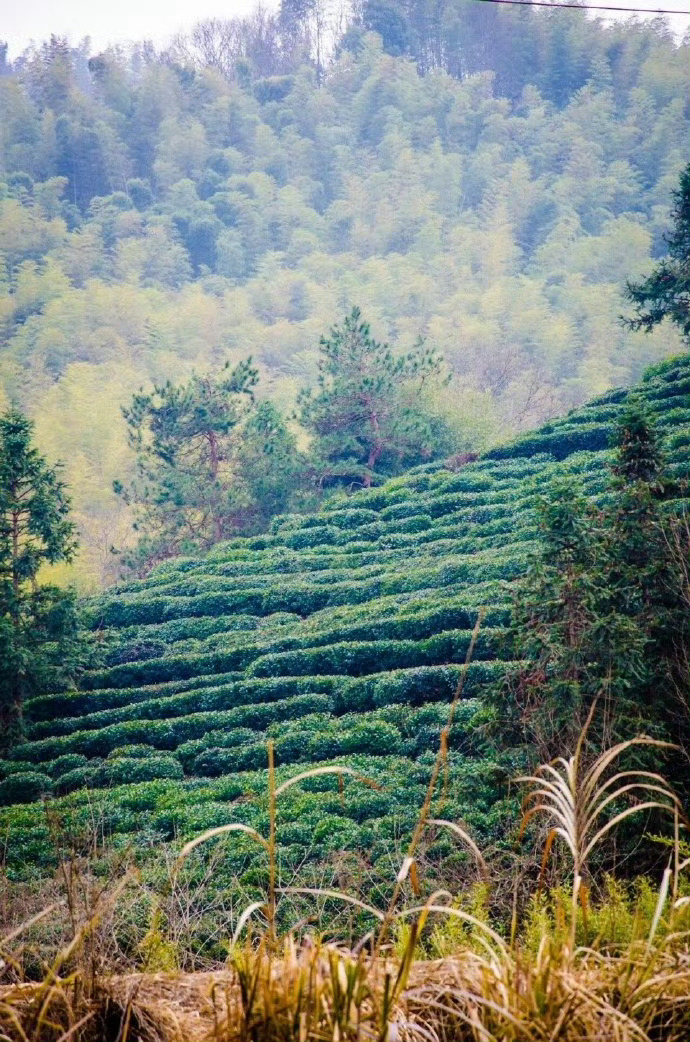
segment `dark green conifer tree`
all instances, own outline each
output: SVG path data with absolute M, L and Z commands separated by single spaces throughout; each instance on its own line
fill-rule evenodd
M 611 469 L 611 509 L 600 512 L 597 551 L 598 570 L 595 624 L 591 633 L 592 654 L 600 664 L 602 690 L 611 696 L 610 710 L 621 736 L 647 731 L 658 737 L 685 744 L 688 740 L 687 695 L 680 694 L 688 676 L 683 679 L 683 649 L 688 647 L 688 626 L 683 610 L 682 575 L 673 548 L 688 530 L 681 518 L 665 513 L 664 506 L 673 485 L 653 420 L 642 401 L 631 398 L 619 419 L 616 437 L 616 457 Z
M 674 204 L 671 213 L 675 226 L 666 239 L 669 255 L 661 261 L 647 278 L 637 283 L 626 281 L 626 297 L 634 306 L 637 317 L 622 319 L 630 329 L 642 329 L 649 332 L 666 317 L 677 326 L 686 342 L 690 342 L 690 163 L 681 174 L 679 189 L 673 192 Z
M 354 307 L 341 326 L 332 327 L 329 337 L 321 337 L 317 389 L 301 391 L 298 400 L 300 421 L 312 437 L 313 470 L 320 486 L 367 487 L 446 450 L 436 422 L 420 405 L 420 393 L 429 380 L 443 380 L 443 364 L 438 354 L 420 341 L 412 352 L 396 355 L 389 345 L 375 340 L 359 309 Z
M 185 384 L 156 386 L 152 392 L 135 394 L 129 407 L 122 410 L 127 423 L 129 444 L 136 454 L 134 479 L 126 485 L 116 481 L 115 492 L 134 508 L 138 545 L 122 555 L 126 566 L 144 574 L 159 561 L 177 555 L 202 551 L 234 535 L 264 530 L 271 516 L 287 509 L 300 482 L 301 459 L 291 435 L 277 409 L 269 403 L 255 404 L 254 391 L 259 375 L 249 359 L 230 369 L 227 364 L 221 376 L 194 376 Z
M 227 365 L 220 378 L 194 375 L 186 384 L 155 386 L 153 392 L 134 394 L 130 407 L 121 409 L 127 424 L 129 445 L 136 452 L 135 478 L 126 486 L 116 481 L 114 491 L 135 508 L 135 528 L 140 538 L 134 553 L 124 554 L 125 564 L 143 572 L 165 558 L 207 548 L 237 532 L 247 504 L 238 468 L 233 442 L 238 427 L 247 415 L 253 401 L 258 372 L 247 359 L 231 370 Z
M 71 560 L 76 549 L 75 527 L 68 517 L 70 502 L 57 466 L 51 467 L 32 444 L 33 424 L 17 410 L 11 409 L 0 417 L 0 747 L 6 748 L 21 734 L 24 702 L 31 695 L 48 690 L 55 690 L 70 683 L 78 667 L 81 650 L 74 594 L 40 582 L 39 573 L 43 565 Z
M 542 758 L 554 755 L 559 745 L 579 729 L 587 712 L 588 693 L 597 686 L 592 673 L 587 637 L 594 620 L 594 593 L 592 585 L 594 550 L 588 505 L 573 482 L 560 482 L 536 500 L 542 546 L 534 557 L 515 598 L 510 640 L 513 657 L 524 664 L 510 674 L 494 702 L 501 739 L 509 744 L 527 743 L 537 748 Z

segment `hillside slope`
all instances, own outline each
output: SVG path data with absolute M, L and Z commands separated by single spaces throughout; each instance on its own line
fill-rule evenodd
M 121 411 L 139 388 L 237 364 L 251 355 L 261 374 L 259 393 L 290 414 L 300 389 L 317 383 L 320 337 L 357 304 L 377 337 L 405 353 L 422 337 L 442 354 L 454 380 L 441 413 L 459 418 L 463 449 L 479 450 L 567 411 L 614 385 L 634 383 L 646 367 L 683 348 L 672 323 L 647 335 L 620 325 L 625 279 L 643 278 L 666 251 L 671 194 L 688 159 L 690 67 L 687 42 L 676 45 L 661 21 L 605 25 L 583 14 L 444 0 L 444 29 L 422 4 L 403 4 L 435 37 L 410 59 L 384 52 L 375 34 L 342 51 L 323 79 L 292 55 L 279 77 L 243 58 L 235 71 L 197 53 L 152 54 L 149 47 L 94 55 L 54 37 L 0 74 L 0 408 L 13 401 L 35 421 L 37 444 L 49 459 L 63 459 L 82 546 L 72 571 L 57 574 L 91 593 L 110 583 L 119 570 L 108 548 L 132 543 L 131 514 L 112 489 L 134 466 Z M 419 75 L 433 54 L 447 66 Z
M 523 572 L 537 537 L 534 497 L 553 477 L 578 476 L 588 494 L 599 495 L 607 480 L 608 445 L 617 413 L 629 392 L 617 389 L 524 438 L 451 471 L 435 464 L 346 499 L 331 499 L 318 515 L 279 517 L 269 535 L 222 544 L 203 559 L 179 559 L 157 568 L 147 580 L 126 585 L 89 604 L 90 620 L 106 642 L 108 666 L 86 674 L 81 691 L 37 698 L 27 704 L 29 736 L 1 766 L 0 798 L 8 805 L 53 791 L 60 814 L 85 830 L 95 820 L 118 841 L 144 847 L 234 820 L 261 826 L 267 738 L 274 737 L 280 770 L 342 758 L 385 785 L 381 792 L 349 784 L 344 803 L 332 777 L 291 789 L 281 806 L 284 865 L 300 865 L 307 857 L 321 862 L 342 851 L 366 852 L 369 865 L 385 862 L 414 819 L 480 605 L 486 614 L 452 735 L 446 816 L 464 819 L 488 841 L 500 838 L 505 784 L 516 764 L 492 760 L 470 723 L 483 685 L 500 677 L 506 668 L 500 638 L 508 616 L 511 582 Z M 658 419 L 674 471 L 688 473 L 690 358 L 687 354 L 651 369 L 638 389 Z M 4 808 L 0 820 L 12 869 L 49 860 L 48 830 L 40 806 L 36 802 Z

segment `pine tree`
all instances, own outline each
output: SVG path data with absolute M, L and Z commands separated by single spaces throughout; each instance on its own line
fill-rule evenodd
M 272 402 L 263 400 L 251 414 L 244 428 L 240 450 L 243 474 L 253 507 L 252 530 L 264 531 L 272 517 L 294 508 L 306 494 L 304 487 L 305 460 L 297 448 L 295 437 L 288 428 L 282 415 Z
M 238 532 L 248 501 L 238 470 L 233 441 L 237 429 L 248 413 L 254 398 L 253 390 L 259 375 L 248 359 L 231 370 L 227 364 L 220 378 L 194 375 L 186 384 L 155 386 L 153 392 L 134 394 L 130 408 L 123 407 L 122 412 L 127 424 L 129 445 L 136 453 L 135 478 L 127 487 L 116 481 L 114 491 L 135 508 L 135 528 L 140 538 L 134 553 L 124 554 L 126 564 L 142 572 L 165 558 L 206 548 Z
M 668 257 L 663 259 L 647 278 L 638 283 L 626 282 L 626 297 L 635 307 L 636 317 L 632 319 L 624 318 L 624 324 L 633 330 L 642 329 L 648 332 L 667 317 L 677 326 L 686 342 L 690 342 L 690 163 L 681 174 L 679 189 L 673 193 L 674 203 L 671 215 L 674 221 L 673 231 L 665 237 L 668 248 Z
M 301 457 L 279 411 L 268 401 L 256 406 L 254 392 L 259 374 L 248 359 L 231 369 L 227 365 L 219 377 L 194 375 L 186 384 L 156 386 L 152 392 L 135 394 L 130 407 L 122 409 L 128 428 L 129 443 L 136 455 L 134 480 L 127 485 L 115 482 L 115 491 L 134 508 L 138 545 L 123 555 L 125 565 L 143 574 L 159 561 L 177 555 L 202 551 L 232 536 L 264 530 L 274 513 L 288 509 L 301 481 Z
M 29 695 L 69 684 L 78 666 L 80 647 L 74 594 L 39 582 L 39 572 L 44 565 L 71 560 L 76 549 L 75 527 L 68 517 L 70 503 L 57 466 L 51 467 L 32 444 L 33 424 L 18 411 L 12 409 L 0 417 L 0 746 L 7 746 L 21 733 L 24 702 Z
M 410 466 L 431 458 L 442 449 L 437 423 L 420 407 L 419 396 L 428 381 L 443 379 L 442 361 L 435 351 L 419 342 L 413 351 L 403 355 L 396 355 L 388 344 L 375 341 L 358 308 L 354 308 L 341 325 L 333 327 L 328 338 L 321 337 L 317 390 L 303 390 L 298 399 L 300 421 L 312 436 L 313 470 L 319 485 L 369 486 Z
M 617 717 L 619 734 L 625 737 L 641 730 L 653 731 L 658 737 L 687 743 L 687 694 L 677 699 L 684 684 L 678 668 L 683 659 L 677 653 L 688 646 L 687 620 L 683 616 L 680 583 L 682 577 L 672 552 L 675 534 L 684 532 L 677 519 L 665 513 L 663 505 L 673 487 L 654 422 L 643 402 L 631 397 L 619 419 L 610 491 L 613 498 L 611 510 L 602 518 L 599 545 L 600 574 L 597 599 L 598 629 L 592 633 L 592 652 L 606 668 L 613 711 Z

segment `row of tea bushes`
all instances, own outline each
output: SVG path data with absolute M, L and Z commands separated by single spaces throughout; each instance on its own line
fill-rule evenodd
M 352 767 L 381 785 L 377 792 L 347 779 L 343 798 L 333 777 L 316 778 L 288 790 L 278 807 L 278 834 L 281 847 L 281 863 L 286 869 L 303 863 L 306 850 L 318 861 L 338 851 L 366 852 L 372 871 L 380 860 L 390 875 L 390 859 L 401 837 L 412 828 L 426 787 L 434 754 L 428 751 L 414 761 L 405 756 L 354 754 L 347 758 Z M 90 835 L 95 820 L 112 845 L 137 848 L 143 857 L 147 851 L 227 822 L 228 817 L 266 831 L 265 774 L 262 763 L 258 770 L 212 778 L 181 780 L 163 777 L 91 790 L 80 789 L 59 798 L 61 812 L 70 820 L 75 835 Z M 454 782 L 444 800 L 443 814 L 456 819 L 463 817 L 469 829 L 493 842 L 504 842 L 506 822 L 515 809 L 508 798 L 508 779 L 521 764 L 465 756 L 462 752 L 450 750 L 447 767 Z M 52 862 L 48 820 L 30 804 L 13 806 L 2 813 L 12 828 L 11 836 L 16 857 L 33 871 Z M 220 868 L 223 886 L 231 885 L 235 876 L 258 868 L 255 848 L 240 837 L 225 845 Z M 304 769 L 301 763 L 278 768 L 279 781 Z M 147 762 L 133 756 L 126 767 Z

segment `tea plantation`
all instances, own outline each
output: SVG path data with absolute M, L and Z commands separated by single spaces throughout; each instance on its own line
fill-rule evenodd
M 104 665 L 86 674 L 80 690 L 37 698 L 27 704 L 28 736 L 0 766 L 0 830 L 13 876 L 52 861 L 49 818 L 85 833 L 95 825 L 116 843 L 143 851 L 234 820 L 265 828 L 266 740 L 273 737 L 281 777 L 319 763 L 344 762 L 379 782 L 379 790 L 348 780 L 343 796 L 334 777 L 317 778 L 291 788 L 279 804 L 282 865 L 326 864 L 348 850 L 372 867 L 388 867 L 415 819 L 479 608 L 486 611 L 451 738 L 444 816 L 466 821 L 485 843 L 500 842 L 518 756 L 493 754 L 482 736 L 478 713 L 483 686 L 498 682 L 508 665 L 503 630 L 508 619 L 512 583 L 524 570 L 538 539 L 533 499 L 554 477 L 575 476 L 590 496 L 600 496 L 607 485 L 610 437 L 627 391 L 618 388 L 574 412 L 453 471 L 438 464 L 421 467 L 387 484 L 328 502 L 317 516 L 281 516 L 267 535 L 223 544 L 202 559 L 178 559 L 157 568 L 146 581 L 127 584 L 87 604 L 87 615 L 104 648 Z M 690 435 L 690 356 L 681 356 L 650 369 L 638 389 L 658 419 L 673 471 L 686 475 Z M 238 869 L 249 864 L 246 844 L 234 838 Z M 453 841 L 443 839 L 434 847 L 439 857 L 452 856 Z M 38 800 L 54 796 L 47 816 Z

